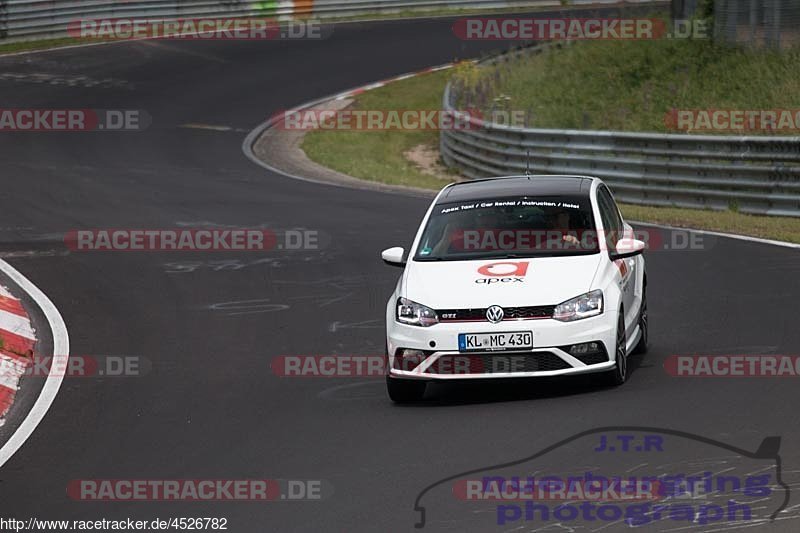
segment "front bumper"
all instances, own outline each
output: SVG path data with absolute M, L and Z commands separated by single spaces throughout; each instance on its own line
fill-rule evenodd
M 434 380 L 482 379 L 559 376 L 602 372 L 614 368 L 616 325 L 616 314 L 607 311 L 601 315 L 573 322 L 562 322 L 550 319 L 504 321 L 498 324 L 482 322 L 440 323 L 427 328 L 405 325 L 392 320 L 387 322 L 387 345 L 390 356 L 390 375 L 399 378 Z M 462 333 L 492 333 L 530 331 L 533 335 L 533 348 L 529 350 L 460 352 L 458 348 L 458 335 Z M 601 342 L 608 357 L 602 362 L 587 364 L 566 352 L 563 347 L 590 342 Z M 428 354 L 422 363 L 410 370 L 399 368 L 408 366 L 395 361 L 398 348 L 424 351 Z

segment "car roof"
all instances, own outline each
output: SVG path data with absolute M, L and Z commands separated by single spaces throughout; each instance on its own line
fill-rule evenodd
M 597 178 L 581 176 L 530 175 L 532 176 L 514 176 L 480 179 L 456 183 L 449 186 L 443 191 L 437 203 L 478 200 L 490 197 L 517 196 L 589 196 L 591 185 Z

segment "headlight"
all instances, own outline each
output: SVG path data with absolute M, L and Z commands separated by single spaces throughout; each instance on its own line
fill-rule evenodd
M 601 290 L 595 290 L 564 302 L 556 306 L 553 315 L 554 319 L 565 322 L 578 320 L 598 315 L 603 312 L 603 295 Z
M 406 324 L 427 327 L 438 323 L 438 318 L 436 312 L 432 309 L 425 306 L 404 298 L 398 298 L 396 317 L 397 321 Z

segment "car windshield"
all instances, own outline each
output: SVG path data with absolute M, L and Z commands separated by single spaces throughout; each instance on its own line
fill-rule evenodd
M 531 197 L 492 198 L 461 202 L 436 204 L 426 226 L 414 257 L 416 261 L 465 260 L 473 259 L 589 254 L 598 252 L 598 245 L 589 197 L 571 197 L 563 196 Z

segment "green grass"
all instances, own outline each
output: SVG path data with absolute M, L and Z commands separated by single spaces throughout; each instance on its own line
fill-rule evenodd
M 458 105 L 491 111 L 493 99 L 505 99 L 504 108 L 524 111 L 530 127 L 569 129 L 596 129 L 668 132 L 664 116 L 672 109 L 755 109 L 796 108 L 800 85 L 800 49 L 791 49 L 783 53 L 718 46 L 707 40 L 680 40 L 646 41 L 583 41 L 549 53 L 520 57 L 498 65 L 480 67 L 479 73 L 460 79 L 463 92 Z
M 358 178 L 385 183 L 435 189 L 443 187 L 447 181 L 423 173 L 404 157 L 403 153 L 420 144 L 438 146 L 438 131 L 363 131 L 315 130 L 306 135 L 301 147 L 310 158 L 325 166 Z M 424 75 L 393 83 L 387 86 L 364 93 L 357 98 L 354 108 L 369 110 L 377 109 L 384 110 L 437 110 L 441 108 L 441 96 L 449 74 L 444 71 Z

